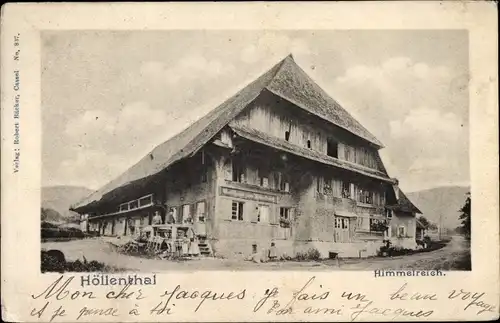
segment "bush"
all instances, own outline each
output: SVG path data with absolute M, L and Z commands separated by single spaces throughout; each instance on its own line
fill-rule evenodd
M 378 256 L 386 257 L 387 256 L 396 256 L 413 254 L 415 251 L 411 249 L 401 248 L 403 247 L 397 246 L 392 247 L 389 243 L 381 247 L 377 253 Z
M 431 243 L 431 238 L 427 235 L 425 235 L 423 239 L 424 240 L 422 241 L 428 245 Z
M 296 255 L 296 260 L 301 261 L 307 261 L 312 260 L 316 261 L 321 259 L 321 255 L 319 251 L 318 250 L 314 248 L 311 248 L 305 252 L 298 252 Z
M 50 227 L 46 226 L 41 228 L 41 238 L 43 239 L 66 238 L 68 239 L 75 238 L 81 239 L 85 237 L 85 235 L 80 229 L 74 228 L 70 228 Z
M 69 261 L 65 259 L 64 253 L 59 250 L 41 250 L 41 273 L 50 272 L 57 272 L 61 273 L 66 272 L 106 272 L 123 271 L 123 269 L 111 267 L 108 266 L 103 263 L 97 261 L 93 261 L 87 262 L 84 258 L 83 262 L 79 260 L 73 261 Z

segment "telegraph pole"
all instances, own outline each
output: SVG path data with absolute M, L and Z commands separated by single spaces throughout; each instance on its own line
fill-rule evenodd
M 439 215 L 438 228 L 438 239 L 441 240 L 442 226 L 442 214 Z

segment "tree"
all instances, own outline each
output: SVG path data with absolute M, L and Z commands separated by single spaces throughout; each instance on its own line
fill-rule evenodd
M 438 228 L 436 224 L 432 222 L 430 222 L 429 225 L 428 229 L 431 230 L 437 230 Z
M 466 237 L 466 238 L 470 239 L 471 227 L 471 199 L 470 192 L 466 194 L 466 198 L 464 206 L 459 210 L 460 213 L 459 218 L 461 221 L 461 231 Z
M 429 228 L 430 224 L 430 222 L 427 218 L 422 215 L 418 217 L 418 219 L 422 225 L 426 228 Z
M 428 220 L 425 216 L 421 215 L 418 218 L 418 219 L 426 229 L 431 230 L 437 229 L 437 228 L 436 224 Z

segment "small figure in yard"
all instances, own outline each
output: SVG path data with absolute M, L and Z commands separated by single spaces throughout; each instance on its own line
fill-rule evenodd
M 162 219 L 159 211 L 155 211 L 155 214 L 153 218 L 152 223 L 153 225 L 157 225 L 162 224 Z
M 185 235 L 182 239 L 182 255 L 188 255 L 189 251 L 190 243 L 191 243 L 188 237 L 186 236 Z
M 175 208 L 170 208 L 166 221 L 169 224 L 176 223 L 177 221 L 176 217 L 176 213 L 174 209 Z
M 155 214 L 152 220 L 152 223 L 155 237 L 157 235 L 158 227 L 155 226 L 158 225 L 162 224 L 162 219 L 159 211 L 155 211 Z
M 269 250 L 269 260 L 271 261 L 275 261 L 277 258 L 277 254 L 276 247 L 274 242 L 271 242 L 271 246 Z

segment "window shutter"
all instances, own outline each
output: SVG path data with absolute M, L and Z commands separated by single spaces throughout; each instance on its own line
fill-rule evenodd
M 323 193 L 324 185 L 324 180 L 322 176 L 318 176 L 317 179 L 317 190 L 319 193 Z
M 344 144 L 342 143 L 338 143 L 338 155 L 339 159 L 345 159 L 345 151 Z
M 253 222 L 257 222 L 258 220 L 258 216 L 260 211 L 261 213 L 261 207 L 259 204 L 253 211 L 251 217 L 250 221 L 251 220 Z

